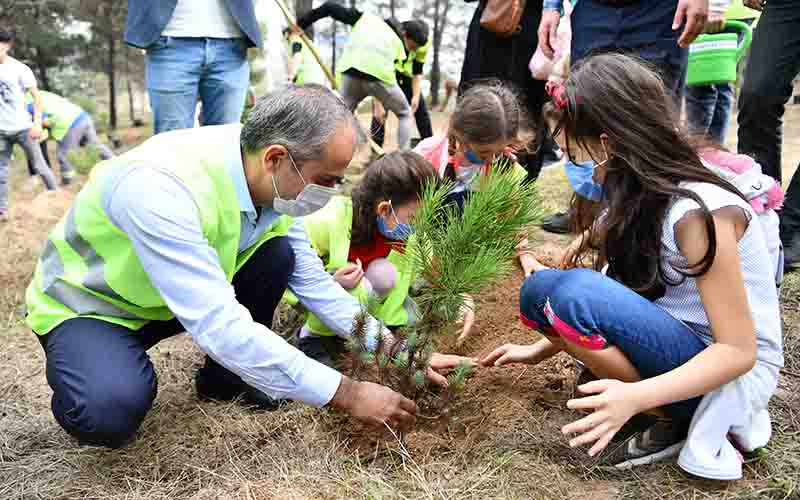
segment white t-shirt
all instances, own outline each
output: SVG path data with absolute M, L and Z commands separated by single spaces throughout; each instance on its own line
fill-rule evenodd
M 748 303 L 751 310 L 757 342 L 757 361 L 750 371 L 704 396 L 693 417 L 687 438 L 677 462 L 684 470 L 700 477 L 722 480 L 734 480 L 742 477 L 742 461 L 730 441 L 735 440 L 741 448 L 750 451 L 767 444 L 772 432 L 768 403 L 777 386 L 779 370 L 784 364 L 782 331 L 778 293 L 775 282 L 776 264 L 775 253 L 769 250 L 779 246 L 777 231 L 772 230 L 777 224 L 777 217 L 772 210 L 759 217 L 750 204 L 731 192 L 709 183 L 687 183 L 681 186 L 697 193 L 711 211 L 730 206 L 741 208 L 746 213 L 749 224 L 737 246 Z M 665 295 L 654 302 L 663 309 L 685 323 L 707 344 L 714 342 L 709 321 L 695 279 L 687 278 L 677 286 L 667 286 Z M 686 258 L 680 254 L 674 235 L 674 227 L 688 211 L 699 209 L 699 204 L 687 197 L 675 201 L 668 210 L 662 233 L 662 242 L 666 250 L 662 264 L 668 277 L 675 279 L 680 276 L 670 267 L 668 259 L 673 257 L 678 265 L 687 266 Z
M 8 55 L 5 62 L 0 65 L 0 132 L 17 132 L 31 128 L 32 120 L 27 110 L 25 96 L 28 90 L 37 86 L 35 76 L 28 66 Z
M 232 16 L 224 0 L 178 0 L 170 20 L 162 32 L 161 36 L 186 37 L 231 38 L 242 38 L 243 34 L 236 21 Z

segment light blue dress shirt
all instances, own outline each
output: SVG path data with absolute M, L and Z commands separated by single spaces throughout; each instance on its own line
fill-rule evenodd
M 227 280 L 214 250 L 204 237 L 198 209 L 189 190 L 173 172 L 148 165 L 135 165 L 113 172 L 103 188 L 103 207 L 112 222 L 128 235 L 144 269 L 170 309 L 203 351 L 251 385 L 272 397 L 294 399 L 316 406 L 323 406 L 332 399 L 341 381 L 340 373 L 307 357 L 265 326 L 255 322 L 246 308 L 237 302 L 233 286 Z M 287 236 L 295 255 L 295 267 L 288 285 L 303 305 L 317 316 L 339 336 L 348 336 L 355 316 L 361 305 L 332 279 L 308 241 L 301 219 L 295 219 Z M 248 247 L 280 216 L 274 210 L 265 208 L 258 214 L 251 198 L 245 177 L 238 139 L 226 154 L 241 210 L 241 229 L 240 252 Z M 375 332 L 379 324 L 371 318 L 369 330 Z

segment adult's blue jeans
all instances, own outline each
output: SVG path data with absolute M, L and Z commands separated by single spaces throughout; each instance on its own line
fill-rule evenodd
M 559 336 L 567 342 L 588 349 L 597 350 L 612 346 L 619 347 L 645 380 L 670 371 L 684 364 L 707 346 L 692 329 L 666 312 L 657 305 L 603 274 L 587 269 L 568 270 L 547 270 L 536 272 L 526 279 L 520 291 L 521 320 L 528 326 L 550 336 Z M 667 405 L 664 409 L 668 416 L 681 421 L 690 420 L 702 398 L 696 398 Z
M 146 79 L 149 97 L 154 116 L 154 130 L 156 134 L 177 129 L 190 128 L 194 126 L 196 104 L 199 98 L 202 104 L 202 125 L 213 125 L 236 123 L 241 119 L 247 90 L 249 86 L 249 66 L 246 56 L 246 42 L 242 39 L 162 37 L 146 49 Z
M 690 133 L 700 135 L 707 136 L 720 145 L 724 144 L 733 105 L 734 95 L 733 86 L 729 83 L 720 83 L 720 84 L 697 86 L 686 86 L 685 93 L 686 108 Z

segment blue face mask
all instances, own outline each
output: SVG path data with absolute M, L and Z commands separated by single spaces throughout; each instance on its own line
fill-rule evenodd
M 588 160 L 577 164 L 570 161 L 565 161 L 565 170 L 569 183 L 577 194 L 589 200 L 597 202 L 602 201 L 603 197 L 603 186 L 595 182 L 593 178 L 594 170 L 598 165 L 592 160 Z
M 393 207 L 390 206 L 395 223 L 394 229 L 389 229 L 383 217 L 379 215 L 376 217 L 377 227 L 379 232 L 388 239 L 392 240 L 401 241 L 407 240 L 414 231 L 413 227 L 409 224 L 400 222 L 395 213 Z
M 473 164 L 482 164 L 486 162 L 480 158 L 474 151 L 466 147 L 463 154 L 466 160 Z

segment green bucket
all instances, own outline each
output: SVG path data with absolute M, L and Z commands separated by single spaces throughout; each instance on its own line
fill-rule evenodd
M 726 22 L 725 29 L 737 31 L 733 33 L 701 34 L 690 46 L 689 50 L 686 86 L 702 86 L 737 81 L 737 64 L 744 55 L 750 44 L 752 34 L 750 26 L 743 22 L 731 20 Z M 739 33 L 744 34 L 741 43 L 739 43 Z

